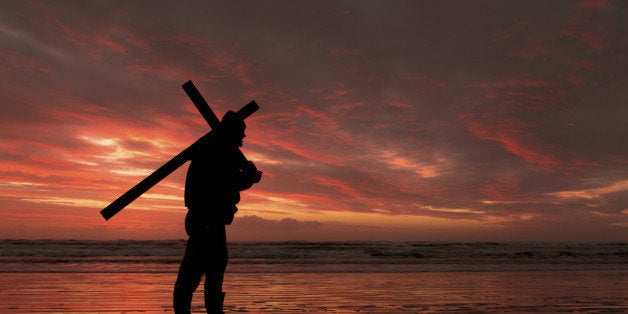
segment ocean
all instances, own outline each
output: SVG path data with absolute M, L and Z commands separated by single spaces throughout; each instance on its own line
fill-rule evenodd
M 628 312 L 628 244 L 621 242 L 606 243 L 496 242 L 467 243 L 463 242 L 384 242 L 356 241 L 352 242 L 239 242 L 229 243 L 230 260 L 225 279 L 226 312 L 311 312 L 368 312 L 379 313 L 402 312 L 592 312 Z M 171 312 L 172 287 L 185 246 L 184 240 L 143 241 L 24 240 L 0 240 L 0 313 L 88 313 L 99 312 L 130 313 Z M 203 313 L 202 284 L 195 296 L 193 312 Z
M 568 270 L 590 269 L 611 270 L 628 270 L 628 244 L 621 242 L 609 243 L 493 242 L 470 243 L 436 242 L 357 242 L 241 242 L 229 243 L 230 260 L 228 272 L 244 273 L 359 272 L 393 272 L 397 273 L 428 272 Z M 185 240 L 165 240 L 143 241 L 123 240 L 115 241 L 57 240 L 0 240 L 0 272 L 20 272 L 24 273 L 41 272 L 108 273 L 166 273 L 175 272 L 185 249 Z

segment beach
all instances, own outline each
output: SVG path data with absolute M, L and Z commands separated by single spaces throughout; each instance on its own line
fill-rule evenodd
M 564 247 L 550 246 L 563 254 L 552 254 L 553 258 L 543 258 L 541 252 L 549 252 L 547 246 L 538 246 L 523 254 L 504 255 L 499 253 L 512 250 L 513 246 L 468 245 L 464 244 L 430 246 L 402 244 L 397 247 L 383 259 L 380 248 L 393 246 L 388 243 L 317 244 L 307 243 L 249 244 L 233 247 L 235 256 L 227 271 L 224 284 L 226 312 L 280 313 L 361 312 L 373 313 L 418 312 L 500 313 L 505 312 L 628 312 L 628 268 L 623 251 L 613 247 L 607 256 L 597 259 L 590 257 L 578 258 L 579 250 L 564 251 Z M 4 245 L 0 281 L 0 313 L 157 313 L 172 312 L 171 297 L 177 269 L 178 256 L 174 255 L 182 243 L 136 243 L 114 244 L 121 249 L 108 251 L 102 243 L 88 243 L 86 247 L 94 249 L 69 250 L 68 247 L 77 248 L 77 243 L 65 243 L 65 253 L 56 255 L 58 243 L 41 245 L 33 243 Z M 417 246 L 426 254 L 437 255 L 434 250 L 455 251 L 451 259 L 417 257 Z M 156 257 L 136 248 L 172 247 L 172 255 Z M 193 312 L 204 313 L 202 284 L 193 301 Z M 481 256 L 491 256 L 486 259 L 472 259 L 460 248 L 468 248 L 475 252 L 483 249 Z M 328 253 L 342 250 L 342 258 L 330 259 Z M 280 249 L 281 259 L 266 254 Z M 358 256 L 358 252 L 371 252 L 368 258 Z
M 628 312 L 628 279 L 625 271 L 563 271 L 559 272 L 483 272 L 447 273 L 333 273 L 227 274 L 224 287 L 227 293 L 225 308 L 227 312 L 396 312 Z M 172 312 L 171 300 L 172 286 L 177 274 L 159 274 L 119 273 L 115 274 L 73 273 L 12 273 L 1 276 L 0 309 L 3 313 L 78 313 L 91 312 L 114 313 L 133 313 Z M 202 286 L 193 300 L 193 311 L 203 313 Z

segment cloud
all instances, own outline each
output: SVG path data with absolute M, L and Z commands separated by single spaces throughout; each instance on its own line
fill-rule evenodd
M 499 142 L 505 150 L 521 158 L 529 163 L 539 165 L 543 170 L 548 171 L 572 172 L 585 170 L 589 167 L 595 166 L 594 163 L 583 160 L 562 160 L 557 157 L 533 147 L 535 134 L 533 134 L 529 131 L 530 127 L 526 121 L 504 117 L 491 117 L 478 119 L 467 115 L 462 117 L 468 126 L 469 131 L 481 139 Z
M 541 234 L 562 239 L 579 236 L 577 219 L 591 223 L 588 235 L 608 227 L 607 238 L 626 238 L 626 200 L 623 185 L 628 175 L 625 138 L 627 72 L 624 7 L 620 2 L 598 1 L 529 3 L 493 2 L 482 4 L 423 2 L 384 5 L 375 2 L 235 3 L 156 4 L 148 7 L 134 3 L 114 4 L 105 2 L 54 6 L 44 2 L 2 3 L 0 33 L 3 38 L 0 97 L 0 208 L 6 216 L 2 226 L 19 225 L 20 232 L 51 236 L 130 237 L 170 236 L 181 237 L 182 201 L 186 167 L 182 167 L 104 227 L 97 214 L 98 207 L 109 202 L 210 130 L 179 86 L 191 78 L 218 115 L 255 99 L 262 108 L 247 120 L 247 136 L 243 150 L 265 173 L 262 182 L 243 194 L 241 223 L 270 238 L 331 239 L 375 238 L 398 239 L 508 238 L 503 233 L 513 229 L 512 239 L 529 239 Z M 54 224 L 89 221 L 75 232 Z M 234 225 L 237 237 L 253 237 L 253 232 Z M 563 235 L 549 229 L 563 222 L 571 226 Z M 45 208 L 61 213 L 58 222 Z M 32 228 L 23 222 L 35 219 Z

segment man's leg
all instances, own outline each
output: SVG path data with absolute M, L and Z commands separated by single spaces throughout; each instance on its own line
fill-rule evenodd
M 211 314 L 218 313 L 223 313 L 223 306 L 225 294 L 222 290 L 222 285 L 224 276 L 224 272 L 209 272 L 205 274 L 204 296 L 206 311 Z
M 198 259 L 198 253 L 196 250 L 200 249 L 194 239 L 190 237 L 187 243 L 185 254 L 180 265 L 177 279 L 174 286 L 173 301 L 174 312 L 177 314 L 189 314 L 191 311 L 191 305 L 193 292 L 197 289 L 203 274 L 203 270 L 199 267 L 197 259 Z
M 205 275 L 204 291 L 205 295 L 205 306 L 208 313 L 223 313 L 223 306 L 225 294 L 222 290 L 224 275 L 228 261 L 228 253 L 226 241 L 226 234 L 224 225 L 219 225 L 213 234 L 213 238 L 211 242 L 211 247 L 210 256 L 208 256 L 209 266 Z

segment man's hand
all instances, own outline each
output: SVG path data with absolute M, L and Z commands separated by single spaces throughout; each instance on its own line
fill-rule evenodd
M 245 166 L 243 170 L 243 174 L 247 181 L 253 184 L 260 182 L 263 172 L 258 170 L 255 165 L 254 163 L 249 161 L 247 165 Z

